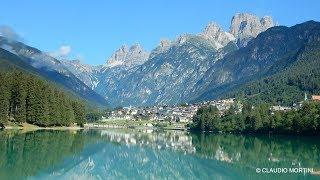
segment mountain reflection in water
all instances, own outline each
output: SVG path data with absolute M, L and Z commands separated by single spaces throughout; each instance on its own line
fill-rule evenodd
M 320 170 L 320 143 L 318 137 L 260 136 L 249 136 L 225 134 L 195 134 L 182 131 L 118 130 L 106 130 L 58 131 L 41 131 L 25 132 L 9 130 L 0 131 L 0 179 L 120 179 L 163 179 L 167 178 L 206 179 L 237 179 L 260 178 L 267 179 L 274 178 L 281 179 L 318 178 L 315 176 L 300 174 L 257 174 L 254 169 L 265 167 L 304 167 Z

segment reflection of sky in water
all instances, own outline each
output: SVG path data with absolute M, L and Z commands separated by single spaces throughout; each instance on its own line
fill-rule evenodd
M 184 179 L 194 177 L 192 178 L 210 179 L 210 177 L 221 178 L 230 176 L 230 171 L 220 166 L 214 161 L 203 159 L 187 154 L 187 155 L 166 150 L 158 150 L 150 148 L 143 148 L 135 146 L 116 146 L 110 143 L 105 143 L 101 151 L 90 156 L 66 172 L 62 172 L 61 176 L 57 177 L 65 179 L 72 178 L 77 179 L 81 178 L 86 179 L 90 177 L 94 179 L 114 178 L 117 179 L 122 178 L 149 179 L 182 178 Z
M 218 179 L 230 177 L 234 174 L 214 161 L 194 156 L 195 148 L 192 144 L 192 137 L 181 131 L 163 132 L 154 133 L 150 132 L 133 133 L 131 132 L 121 132 L 110 130 L 112 131 L 101 131 L 101 136 L 103 140 L 93 146 L 87 147 L 80 156 L 71 158 L 65 161 L 64 167 L 71 166 L 68 168 L 61 168 L 50 175 L 52 179 L 60 178 L 65 179 L 113 179 L 125 179 L 129 178 L 140 179 L 182 179 L 196 178 L 207 179 Z M 45 174 L 38 177 L 45 177 Z
M 24 178 L 33 179 L 258 179 L 283 179 L 318 178 L 314 176 L 304 176 L 300 174 L 261 174 L 257 174 L 254 168 L 261 167 L 311 167 L 320 170 L 320 142 L 314 137 L 266 136 L 249 136 L 225 134 L 213 134 L 209 135 L 189 133 L 181 131 L 168 131 L 164 132 L 127 130 L 113 130 L 65 131 L 40 131 L 24 133 L 0 132 L 0 179 L 11 177 L 18 179 Z

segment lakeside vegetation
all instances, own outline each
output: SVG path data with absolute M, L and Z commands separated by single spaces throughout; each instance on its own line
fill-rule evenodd
M 261 104 L 253 107 L 251 104 L 244 104 L 241 112 L 238 111 L 237 106 L 232 106 L 225 114 L 221 116 L 217 108 L 212 106 L 200 108 L 197 112 L 193 119 L 193 123 L 190 129 L 204 131 L 221 132 L 244 133 L 260 133 L 267 134 L 265 133 L 280 134 L 320 134 L 320 102 L 305 102 L 301 108 L 287 111 L 272 111 L 270 104 Z
M 75 123 L 81 126 L 86 122 L 85 113 L 85 106 L 83 102 L 69 96 L 69 95 L 45 81 L 36 76 L 21 71 L 16 70 L 9 72 L 0 72 L 0 126 L 4 127 L 8 122 L 12 122 L 20 124 L 27 123 L 43 127 L 58 126 L 69 126 Z

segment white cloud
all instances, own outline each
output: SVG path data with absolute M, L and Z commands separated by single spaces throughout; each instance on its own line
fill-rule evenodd
M 68 58 L 68 57 L 70 54 L 72 50 L 71 46 L 67 45 L 62 45 L 59 49 L 53 52 L 50 52 L 49 55 L 55 58 L 60 59 L 64 59 Z
M 59 50 L 60 51 L 60 55 L 63 56 L 68 56 L 70 54 L 71 50 L 71 46 L 61 46 Z
M 5 25 L 0 25 L 0 36 L 6 37 L 7 38 L 11 40 L 19 41 L 23 41 L 23 38 L 10 27 Z

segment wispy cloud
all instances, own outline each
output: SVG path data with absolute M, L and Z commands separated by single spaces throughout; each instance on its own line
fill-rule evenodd
M 49 55 L 55 58 L 60 59 L 64 59 L 68 58 L 68 57 L 70 54 L 72 50 L 71 46 L 67 45 L 62 45 L 59 49 L 53 52 L 50 52 Z
M 4 25 L 0 25 L 0 36 L 2 36 L 8 38 L 9 40 L 22 41 L 23 41 L 23 38 L 15 31 L 9 26 Z

